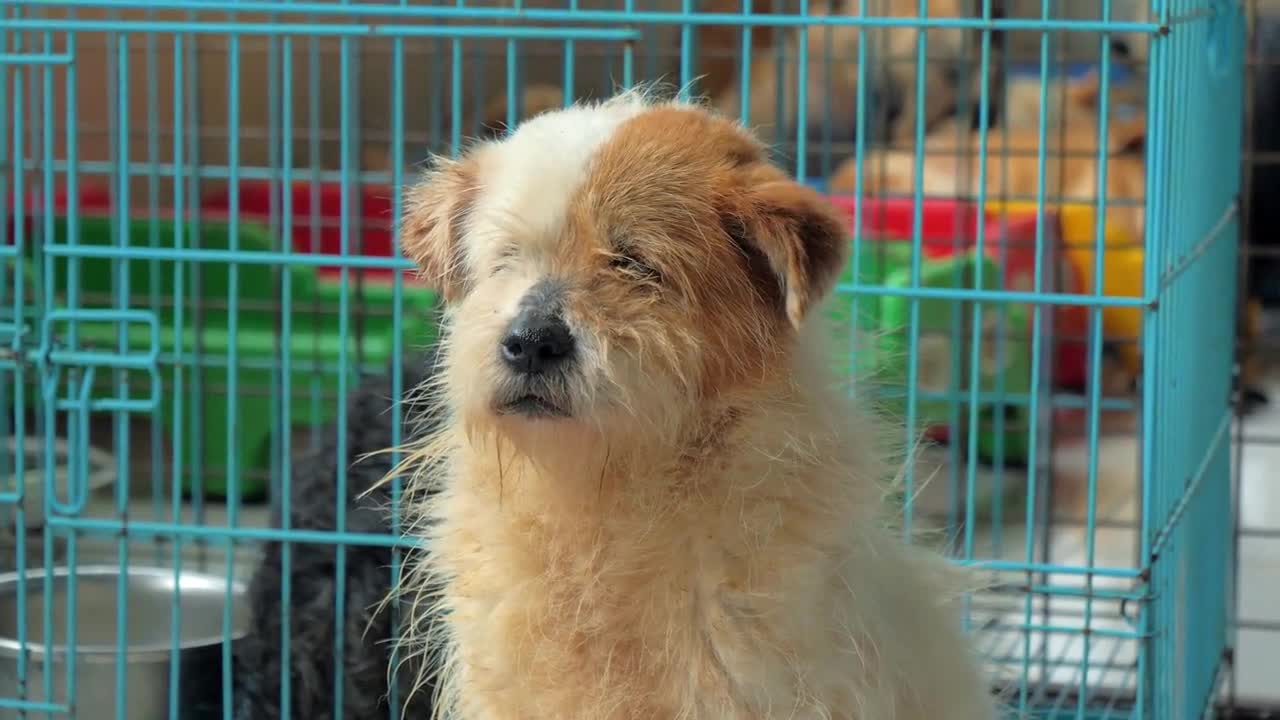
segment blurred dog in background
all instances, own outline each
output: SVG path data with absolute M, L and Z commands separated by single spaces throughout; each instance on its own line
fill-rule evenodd
M 247 598 L 250 612 L 249 631 L 236 647 L 233 716 L 237 720 L 275 720 L 287 716 L 317 720 L 336 717 L 334 680 L 337 673 L 344 679 L 341 716 L 350 720 L 382 720 L 391 717 L 431 718 L 433 689 L 410 684 L 420 668 L 416 657 L 392 674 L 396 608 L 384 602 L 393 585 L 391 548 L 383 546 L 351 546 L 345 550 L 344 584 L 338 585 L 337 546 L 324 542 L 271 543 L 265 543 L 262 559 L 253 574 Z M 394 528 L 391 485 L 378 483 L 392 468 L 392 456 L 379 452 L 395 442 L 392 405 L 402 404 L 401 438 L 430 429 L 440 423 L 442 407 L 427 400 L 410 402 L 416 389 L 436 374 L 437 358 L 435 350 L 405 358 L 401 370 L 401 397 L 395 397 L 391 372 L 367 377 L 347 398 L 347 422 L 343 430 L 335 422 L 325 428 L 323 445 L 294 459 L 291 487 L 290 529 L 329 533 L 337 530 L 338 480 L 338 432 L 346 433 L 346 532 L 386 535 Z M 339 589 L 345 611 L 340 621 L 345 650 L 340 671 L 334 652 Z M 282 666 L 287 666 L 289 714 L 282 707 Z M 281 644 L 282 627 L 287 618 L 291 646 L 287 658 Z M 292 597 L 281 594 L 287 577 Z M 274 517 L 272 526 L 281 527 L 281 517 Z
M 860 27 L 852 25 L 814 25 L 803 29 L 772 32 L 751 48 L 749 92 L 745 104 L 740 72 L 726 79 L 734 63 L 714 62 L 708 66 L 708 91 L 721 114 L 738 117 L 768 140 L 785 146 L 802 133 L 814 154 L 828 146 L 834 157 L 810 157 L 812 164 L 835 161 L 851 153 L 860 123 L 859 108 L 870 115 L 860 119 L 869 143 L 889 141 L 909 145 L 916 134 L 917 114 L 922 117 L 925 135 L 950 117 L 970 125 L 976 121 L 983 80 L 981 71 L 982 31 L 955 27 Z M 839 0 L 828 7 L 811 7 L 809 14 L 816 18 L 833 16 L 860 17 L 902 18 L 904 22 L 921 17 L 919 0 Z M 982 18 L 984 4 L 979 0 L 927 0 L 926 18 Z M 1000 97 L 1002 80 L 1002 33 L 992 32 L 988 97 Z M 712 56 L 741 54 L 740 33 L 706 31 L 718 44 L 703 50 Z M 802 58 L 807 61 L 803 100 L 799 91 L 800 71 L 796 63 Z M 925 51 L 924 68 L 920 71 L 919 52 L 922 39 Z M 1001 3 L 992 3 L 992 17 L 1001 17 Z M 732 5 L 737 12 L 742 5 L 725 0 L 726 6 Z
M 1146 117 L 1139 108 L 1124 114 L 1114 113 L 1107 124 L 1107 142 L 1099 142 L 1099 81 L 1096 74 L 1090 74 L 1048 90 L 1048 95 L 1062 97 L 1046 121 L 1044 140 L 1045 162 L 1042 175 L 1039 154 L 1041 142 L 1037 119 L 1021 117 L 1020 112 L 1009 113 L 1010 126 L 986 132 L 986 162 L 981 162 L 979 141 L 983 134 L 945 126 L 926 138 L 920 178 L 915 177 L 916 149 L 873 149 L 864 155 L 862 193 L 907 195 L 915 190 L 917 183 L 926 196 L 976 197 L 980 179 L 984 180 L 988 198 L 1032 199 L 1042 181 L 1048 201 L 1090 201 L 1097 196 L 1098 157 L 1100 144 L 1108 157 L 1108 214 L 1138 238 L 1143 237 Z M 859 164 L 851 157 L 829 179 L 831 192 L 854 193 Z

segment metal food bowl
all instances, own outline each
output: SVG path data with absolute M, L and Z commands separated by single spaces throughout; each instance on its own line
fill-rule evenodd
M 19 574 L 0 574 L 0 697 L 24 698 L 34 704 L 73 705 L 79 718 L 114 717 L 117 705 L 118 633 L 120 568 L 113 566 L 87 566 L 76 569 L 54 568 L 47 593 L 44 569 L 25 572 L 26 681 L 24 694 L 18 680 L 19 655 L 23 646 L 19 640 Z M 218 576 L 183 571 L 177 579 L 172 569 L 133 567 L 127 569 L 123 589 L 127 628 L 123 658 L 126 665 L 124 702 L 129 720 L 170 719 L 171 663 L 175 644 L 180 672 L 175 717 L 186 719 L 222 717 L 222 643 L 228 581 Z M 244 635 L 248 616 L 242 601 L 245 589 L 239 582 L 231 584 L 232 643 Z M 74 695 L 69 698 L 68 628 L 74 624 Z M 172 631 L 175 590 L 180 600 L 181 625 L 175 641 Z M 44 625 L 46 607 L 51 611 L 52 655 L 48 655 Z M 0 718 L 19 717 L 16 710 L 0 709 Z M 52 696 L 46 696 L 46 681 L 52 681 Z M 75 585 L 73 615 L 71 582 Z

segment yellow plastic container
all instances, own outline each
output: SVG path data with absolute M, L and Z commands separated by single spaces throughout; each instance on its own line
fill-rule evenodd
M 1122 224 L 1108 220 L 1104 233 L 1104 245 L 1102 295 L 1109 297 L 1143 298 L 1144 253 L 1142 239 L 1134 236 L 1134 232 Z M 1075 203 L 1058 205 L 1045 203 L 1045 213 L 1057 212 L 1063 254 L 1071 263 L 1072 269 L 1080 280 L 1082 293 L 1093 293 L 1097 284 L 1096 271 L 1096 207 L 1091 204 Z M 1135 375 L 1141 370 L 1141 347 L 1140 340 L 1143 317 L 1141 307 L 1108 307 L 1103 309 L 1103 333 L 1108 340 L 1118 344 L 1119 351 L 1127 369 Z M 988 206 L 990 213 L 1027 214 L 1036 214 L 1036 203 L 990 201 Z

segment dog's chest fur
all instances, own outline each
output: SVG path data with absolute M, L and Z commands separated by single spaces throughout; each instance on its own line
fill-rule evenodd
M 857 652 L 852 640 L 833 641 L 828 628 L 847 626 L 837 608 L 841 594 L 834 559 L 822 549 L 820 518 L 806 526 L 790 522 L 810 500 L 728 492 L 711 477 L 679 502 L 641 511 L 621 503 L 592 509 L 587 502 L 576 515 L 540 516 L 475 492 L 460 491 L 449 494 L 437 545 L 455 578 L 448 596 L 460 663 L 458 679 L 463 720 L 510 720 L 516 718 L 611 719 L 790 717 L 777 703 L 802 708 L 830 692 L 814 669 L 815 658 L 846 666 L 839 675 L 849 684 L 848 652 Z

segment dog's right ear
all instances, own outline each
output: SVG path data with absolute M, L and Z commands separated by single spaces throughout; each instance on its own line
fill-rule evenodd
M 1084 75 L 1069 82 L 1066 92 L 1067 100 L 1069 104 L 1088 110 L 1096 110 L 1099 104 L 1101 87 L 1100 86 L 1100 78 L 1096 69 L 1091 69 Z
M 420 181 L 407 190 L 401 227 L 401 245 L 406 256 L 416 264 L 428 286 L 440 293 L 447 303 L 464 296 L 469 282 L 463 245 L 463 237 L 468 218 L 473 208 L 478 187 L 474 160 L 465 159 L 453 160 L 433 157 L 431 167 Z
M 742 249 L 755 275 L 768 289 L 764 294 L 780 298 L 781 309 L 794 328 L 799 329 L 808 311 L 830 292 L 844 266 L 849 253 L 848 223 L 821 194 L 793 180 L 774 168 L 769 168 L 755 176 L 736 207 L 721 218 L 729 237 Z

